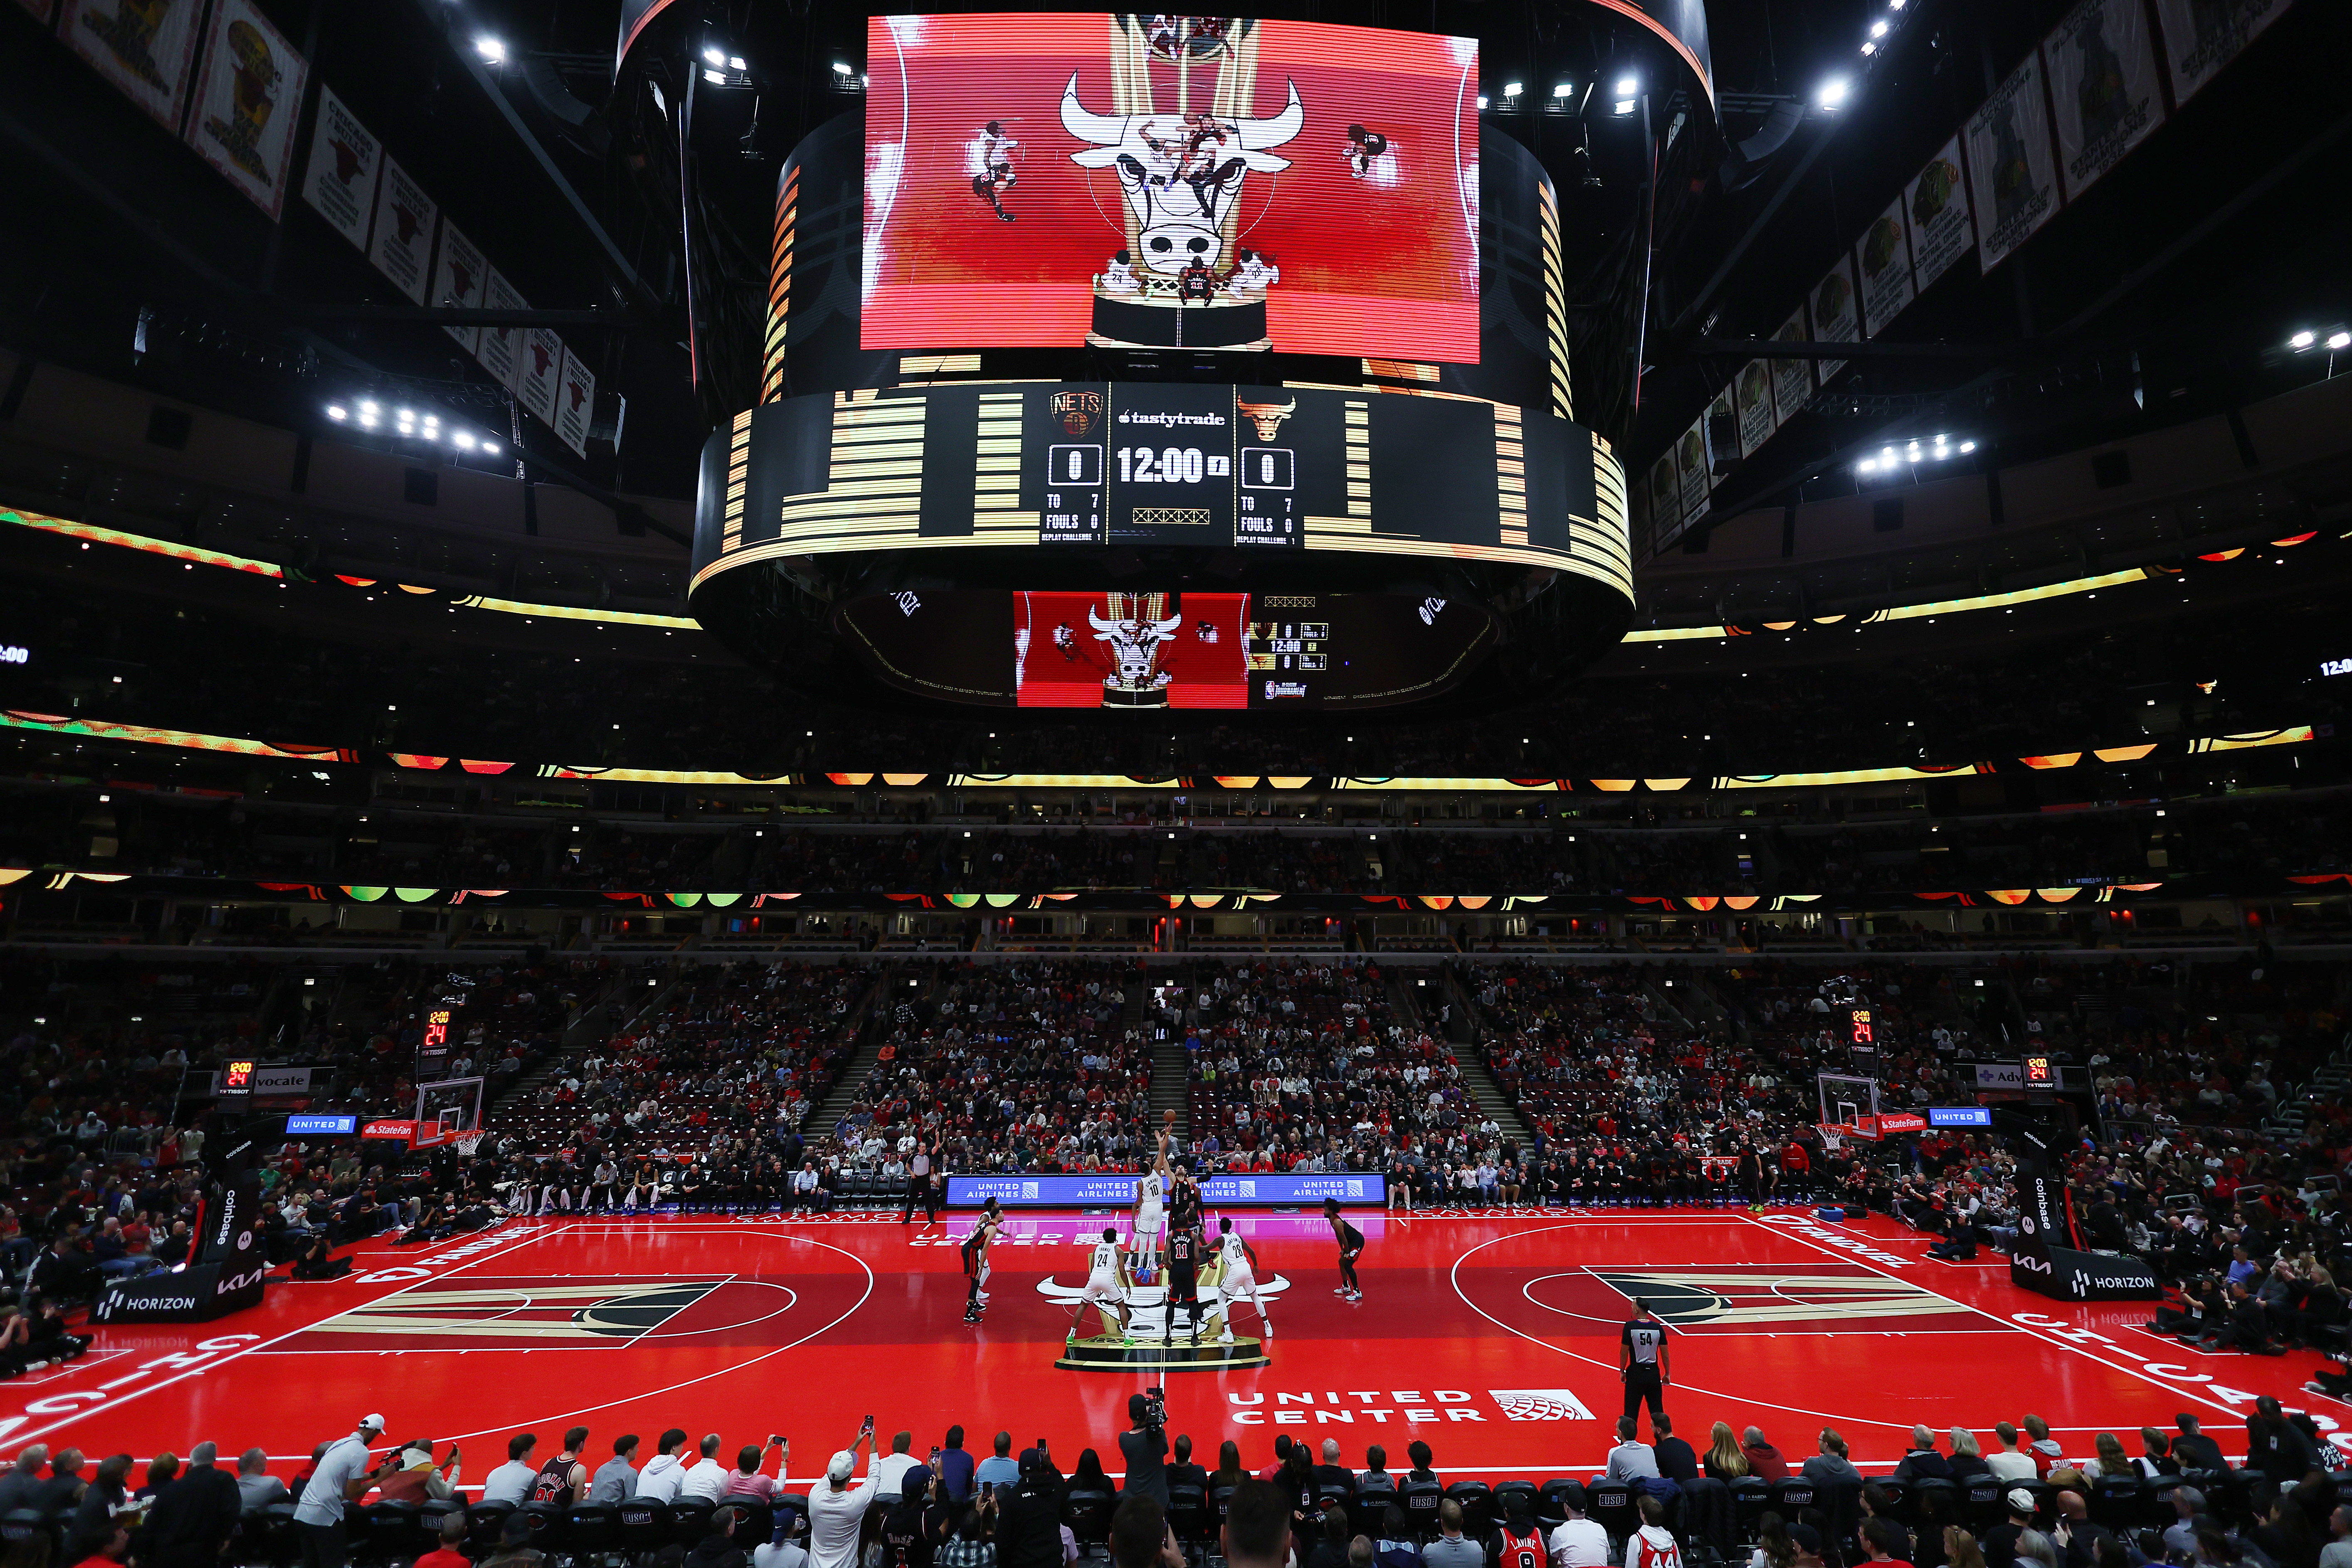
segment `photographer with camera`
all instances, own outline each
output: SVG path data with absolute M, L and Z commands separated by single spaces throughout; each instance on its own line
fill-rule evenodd
M 1166 1416 L 1163 1388 L 1156 1385 L 1142 1393 L 1131 1395 L 1128 1403 L 1131 1427 L 1117 1439 L 1127 1469 L 1122 1492 L 1151 1498 L 1164 1510 L 1171 1501 L 1166 1469 L 1169 1444 L 1165 1429 Z

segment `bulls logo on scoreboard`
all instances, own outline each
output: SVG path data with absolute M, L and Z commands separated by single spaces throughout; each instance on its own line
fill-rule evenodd
M 1101 419 L 1104 409 L 1104 393 L 1098 390 L 1075 389 L 1057 392 L 1051 397 L 1051 410 L 1066 433 L 1072 435 L 1082 435 L 1093 430 Z

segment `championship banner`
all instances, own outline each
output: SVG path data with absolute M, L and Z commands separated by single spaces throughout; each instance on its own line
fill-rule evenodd
M 2158 82 L 2158 65 L 2146 12 L 2139 0 L 2082 0 L 2042 43 L 2042 60 L 2049 78 L 2061 175 L 2066 200 L 2073 201 L 2163 122 L 2164 111 Z
M 1857 292 L 1854 285 L 1853 259 L 1851 254 L 1842 256 L 1809 296 L 1808 308 L 1813 341 L 1826 343 L 1857 341 L 1860 337 Z M 1848 361 L 1814 361 L 1819 382 L 1825 387 Z
M 558 384 L 552 425 L 559 437 L 579 455 L 585 457 L 585 446 L 593 414 L 596 376 L 566 344 Z
M 1654 545 L 1661 548 L 1677 533 L 1683 518 L 1679 486 L 1674 453 L 1670 450 L 1656 460 L 1650 471 L 1648 478 L 1654 529 L 1652 536 Z
M 303 189 L 304 200 L 356 248 L 365 253 L 383 160 L 382 143 L 362 126 L 331 89 L 322 85 Z
M 1911 245 L 1915 293 L 1923 292 L 1975 243 L 1968 185 L 1962 171 L 1959 138 L 1955 135 L 1905 188 L 1904 197 Z
M 1706 415 L 1705 412 L 1683 434 L 1674 448 L 1680 512 L 1685 523 L 1695 521 L 1706 512 L 1712 482 L 1706 434 Z
M 511 387 L 515 384 L 517 366 L 524 329 L 509 327 L 485 327 L 478 330 L 475 351 L 478 361 L 498 384 Z M 482 308 L 492 310 L 521 310 L 529 308 L 527 302 L 493 266 L 487 270 Z
M 2061 204 L 2039 52 L 2030 55 L 1967 122 L 1964 138 L 1981 271 L 1988 273 L 2055 214 Z
M 65 0 L 64 39 L 70 48 L 165 128 L 176 134 L 192 72 L 203 9 L 202 0 Z
M 422 305 L 426 298 L 437 206 L 389 155 L 385 155 L 377 193 L 369 259 L 415 303 Z
M 1771 361 L 1771 388 L 1775 408 L 1775 427 L 1785 423 L 1807 407 L 1815 389 L 1812 361 L 1803 359 L 1777 359 Z M 1808 341 L 1805 308 L 1801 304 L 1773 335 L 1776 340 L 1787 342 Z
M 215 0 L 185 138 L 203 158 L 277 222 L 282 215 L 286 186 L 309 67 L 251 0 Z
M 545 328 L 530 328 L 520 332 L 513 387 L 525 410 L 548 426 L 553 427 L 558 386 L 562 368 L 563 344 L 555 331 Z
M 1777 429 L 1769 366 L 1762 361 L 1750 361 L 1741 368 L 1733 384 L 1740 456 L 1744 459 L 1759 448 Z
M 1868 225 L 1857 247 L 1864 337 L 1877 337 L 1915 298 L 1911 244 L 1906 218 L 1906 200 L 1900 195 Z
M 2186 102 L 2288 8 L 2291 0 L 2157 0 L 2166 65 L 2171 78 L 2175 107 Z
M 451 222 L 443 222 L 430 298 L 435 308 L 481 308 L 489 268 L 482 254 Z M 478 341 L 482 329 L 446 325 L 443 329 L 470 353 L 478 354 Z

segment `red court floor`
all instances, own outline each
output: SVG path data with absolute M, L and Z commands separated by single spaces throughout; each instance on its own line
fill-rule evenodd
M 959 1421 L 977 1451 L 1003 1427 L 1024 1447 L 1044 1435 L 1066 1469 L 1088 1444 L 1108 1452 L 1142 1375 L 1055 1369 L 1070 1312 L 1048 1292 L 1078 1286 L 1100 1217 L 1017 1215 L 994 1252 L 993 1301 L 982 1326 L 962 1323 L 961 1215 L 929 1228 L 866 1217 L 797 1221 L 650 1218 L 518 1220 L 432 1253 L 363 1246 L 346 1281 L 270 1285 L 264 1306 L 205 1326 L 101 1329 L 84 1360 L 0 1385 L 0 1452 L 37 1439 L 143 1458 L 210 1437 L 229 1452 L 261 1444 L 281 1475 L 371 1410 L 388 1416 L 388 1437 L 460 1440 L 477 1484 L 518 1429 L 539 1432 L 543 1458 L 566 1425 L 586 1423 L 596 1456 L 621 1432 L 720 1431 L 727 1452 L 778 1430 L 794 1439 L 794 1477 L 814 1476 L 870 1412 L 884 1433 L 910 1427 L 919 1454 Z M 1167 1374 L 1171 1430 L 1191 1433 L 1211 1466 L 1220 1438 L 1239 1438 L 1245 1462 L 1266 1464 L 1275 1433 L 1339 1437 L 1349 1458 L 1425 1437 L 1444 1472 L 1545 1476 L 1600 1465 L 1620 1403 L 1615 1343 L 1630 1294 L 1646 1293 L 1675 1322 L 1668 1410 L 1703 1445 L 1709 1422 L 1756 1423 L 1792 1458 L 1810 1453 L 1823 1423 L 1841 1428 L 1862 1463 L 1895 1461 L 1915 1420 L 1941 1428 L 2042 1414 L 2072 1454 L 2089 1455 L 2093 1435 L 2198 1415 L 2233 1455 L 2256 1395 L 2309 1407 L 2337 1446 L 2352 1448 L 2352 1411 L 2301 1390 L 2318 1357 L 2204 1356 L 2143 1332 L 2145 1303 L 2072 1308 L 2013 1289 L 2001 1261 L 1948 1266 L 1889 1220 L 1828 1225 L 1799 1213 L 1598 1211 L 1353 1217 L 1369 1239 L 1360 1305 L 1339 1301 L 1329 1231 L 1317 1217 L 1234 1215 L 1257 1250 L 1276 1330 L 1266 1367 Z

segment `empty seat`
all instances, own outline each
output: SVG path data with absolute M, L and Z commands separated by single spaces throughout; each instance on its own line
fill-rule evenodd
M 705 1500 L 680 1497 L 670 1503 L 670 1538 L 673 1542 L 690 1548 L 709 1533 L 709 1516 L 715 1510 L 714 1504 Z
M 1433 1480 L 1423 1481 L 1408 1479 L 1398 1488 L 1397 1499 L 1406 1516 L 1409 1527 L 1416 1535 L 1424 1537 L 1435 1531 L 1437 1513 L 1444 1497 L 1444 1488 Z
M 632 1497 L 614 1506 L 617 1550 L 634 1554 L 655 1552 L 670 1543 L 673 1538 L 669 1502 L 662 1499 Z
M 2092 1482 L 2087 1506 L 2092 1521 L 2117 1533 L 2137 1529 L 2147 1521 L 2149 1488 L 2144 1479 L 2136 1473 L 2101 1476 Z
M 618 1511 L 613 1505 L 576 1502 L 565 1509 L 563 1520 L 563 1537 L 567 1551 L 575 1553 L 597 1553 L 617 1550 L 620 1542 Z
M 1108 1543 L 1111 1516 L 1117 1501 L 1116 1495 L 1108 1490 L 1075 1488 L 1066 1494 L 1063 1519 L 1081 1546 Z
M 1463 1512 L 1463 1533 L 1472 1541 L 1483 1543 L 1496 1527 L 1496 1508 L 1492 1490 L 1486 1481 L 1467 1479 L 1453 1483 L 1444 1489 L 1444 1498 L 1457 1503 Z
M 1189 1548 L 1205 1546 L 1215 1532 L 1205 1489 L 1192 1484 L 1171 1484 L 1168 1521 L 1180 1544 Z
M 1727 1483 L 1733 1514 L 1735 1532 L 1739 1542 L 1755 1542 L 1759 1535 L 1762 1516 L 1773 1508 L 1771 1484 L 1751 1475 L 1735 1479 Z
M 499 1549 L 505 1521 L 516 1510 L 517 1504 L 504 1501 L 482 1501 L 470 1508 L 467 1545 L 477 1560 Z
M 1629 1483 L 1604 1479 L 1596 1482 L 1587 1490 L 1586 1515 L 1601 1524 L 1614 1541 L 1628 1538 L 1640 1528 L 1641 1522 Z

